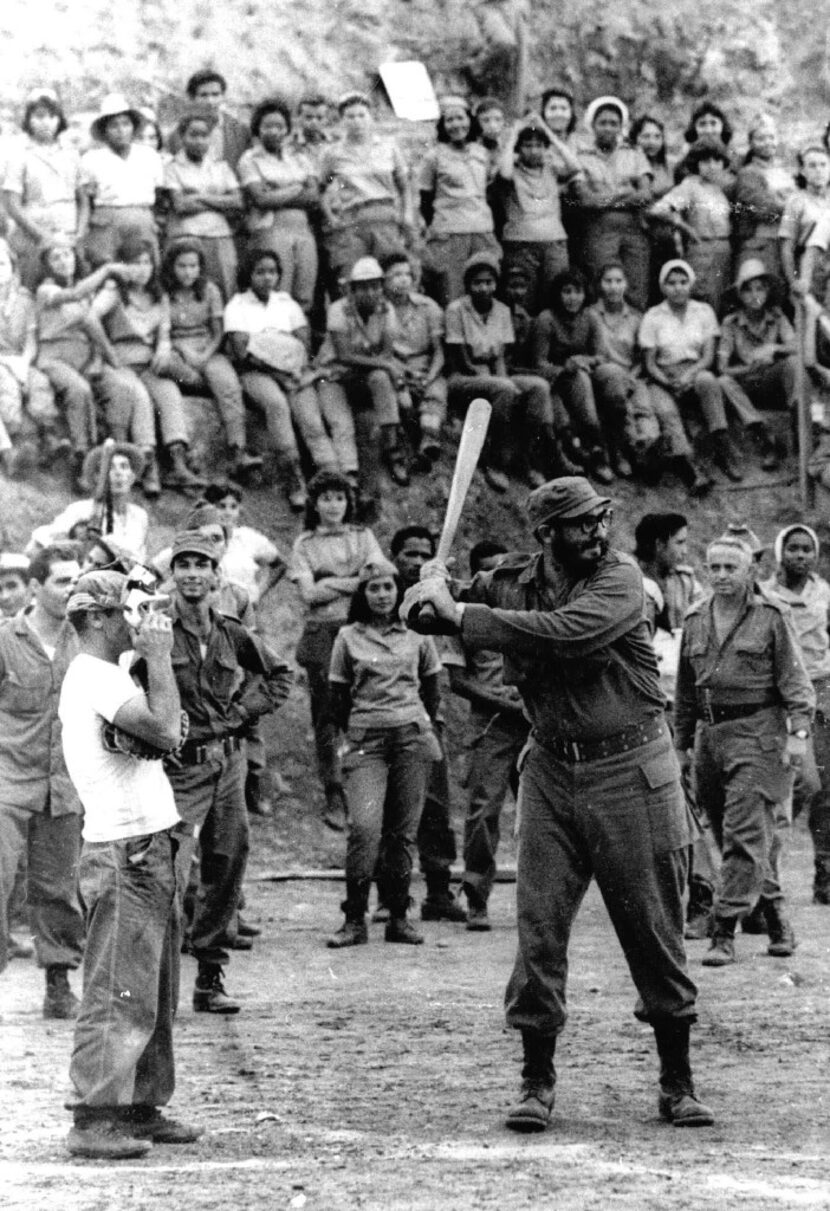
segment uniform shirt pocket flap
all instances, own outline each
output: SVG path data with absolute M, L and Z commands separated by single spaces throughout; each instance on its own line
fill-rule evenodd
M 640 767 L 643 775 L 650 789 L 655 790 L 671 783 L 677 779 L 679 774 L 679 768 L 676 758 L 672 752 L 666 752 L 655 756 L 643 762 Z

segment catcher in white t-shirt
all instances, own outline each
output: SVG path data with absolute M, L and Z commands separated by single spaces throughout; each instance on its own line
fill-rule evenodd
M 178 691 L 171 664 L 172 632 L 170 619 L 153 608 L 168 601 L 133 587 L 122 573 L 102 570 L 81 575 L 67 605 L 67 616 L 79 635 L 80 650 L 65 673 L 59 706 L 66 766 L 84 807 L 83 846 L 78 876 L 87 929 L 82 1003 L 76 1023 L 70 1071 L 74 1124 L 67 1141 L 71 1154 L 109 1160 L 145 1155 L 154 1143 L 192 1143 L 201 1133 L 162 1115 L 158 1108 L 170 1101 L 175 1085 L 172 1037 L 180 942 L 175 890 L 175 825 L 180 821 L 161 759 L 180 745 L 184 728 Z M 119 663 L 119 656 L 133 648 L 148 668 L 146 693 Z

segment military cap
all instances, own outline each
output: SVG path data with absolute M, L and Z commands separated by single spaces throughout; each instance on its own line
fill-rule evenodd
M 610 498 L 599 495 L 589 481 L 584 476 L 562 476 L 543 484 L 529 495 L 526 507 L 531 526 L 534 531 L 541 525 L 550 521 L 568 522 L 608 507 L 611 503 Z
M 201 534 L 199 530 L 180 532 L 174 537 L 171 552 L 171 567 L 175 565 L 175 560 L 179 555 L 190 554 L 202 555 L 210 559 L 214 565 L 218 565 L 218 560 L 215 543 L 209 538 Z

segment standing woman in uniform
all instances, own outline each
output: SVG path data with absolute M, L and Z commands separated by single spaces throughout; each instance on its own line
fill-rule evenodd
M 494 234 L 494 219 L 486 197 L 490 168 L 490 156 L 478 140 L 478 125 L 472 120 L 467 102 L 462 97 L 450 96 L 442 99 L 436 146 L 423 161 L 420 174 L 420 209 L 428 228 L 425 251 L 424 272 L 425 290 L 443 307 L 464 293 L 463 268 L 470 256 L 483 250 L 499 255 L 499 246 Z
M 326 796 L 325 824 L 338 831 L 344 827 L 345 809 L 340 763 L 337 755 L 336 734 L 330 713 L 328 675 L 333 642 L 347 618 L 351 596 L 357 590 L 359 570 L 370 560 L 382 559 L 381 549 L 372 531 L 366 527 L 352 524 L 353 494 L 349 480 L 336 471 L 322 470 L 309 482 L 305 529 L 295 541 L 290 562 L 290 578 L 296 585 L 306 611 L 306 619 L 296 654 L 297 663 L 306 670 L 319 773 Z
M 816 231 L 823 232 L 825 241 L 830 217 L 830 154 L 823 146 L 812 144 L 798 153 L 799 172 L 796 178 L 797 190 L 786 201 L 779 229 L 779 244 L 784 277 L 789 288 L 796 293 L 812 292 L 817 298 L 823 298 L 823 288 L 827 277 L 828 261 L 825 245 L 824 253 L 811 242 Z M 804 256 L 809 247 L 810 253 L 809 259 Z
M 345 921 L 327 943 L 331 949 L 358 945 L 369 941 L 365 920 L 371 883 L 380 851 L 383 855 L 379 881 L 382 901 L 391 911 L 384 938 L 389 943 L 420 944 L 424 940 L 407 919 L 411 872 L 418 828 L 424 803 L 430 767 L 442 754 L 433 727 L 440 704 L 439 675 L 442 666 L 432 639 L 409 631 L 396 613 L 403 591 L 395 566 L 382 557 L 364 564 L 349 612 L 349 623 L 334 640 L 329 677 L 333 717 L 346 738 L 347 750 L 344 762 L 348 808 Z
M 779 228 L 787 200 L 796 188 L 793 176 L 780 162 L 777 155 L 778 139 L 776 124 L 769 115 L 760 114 L 749 131 L 750 149 L 736 177 L 734 199 L 736 222 L 738 264 L 749 258 L 761 258 L 771 276 L 780 282 L 784 278 L 779 241 Z

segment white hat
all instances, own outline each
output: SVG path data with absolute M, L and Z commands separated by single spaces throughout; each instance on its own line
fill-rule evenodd
M 105 96 L 101 104 L 100 112 L 91 125 L 91 132 L 94 138 L 101 140 L 103 133 L 103 127 L 110 118 L 123 114 L 128 114 L 136 131 L 142 126 L 144 120 L 139 110 L 134 107 L 126 98 L 124 94 L 118 93 L 110 93 Z
M 384 275 L 381 265 L 375 258 L 367 256 L 359 258 L 355 263 L 349 274 L 348 281 L 352 283 L 379 280 L 383 280 Z
M 593 130 L 594 119 L 599 111 L 604 108 L 613 108 L 620 113 L 623 132 L 627 130 L 629 123 L 629 111 L 625 103 L 615 96 L 611 95 L 603 95 L 590 102 L 586 109 L 584 116 L 584 125 L 589 131 Z

